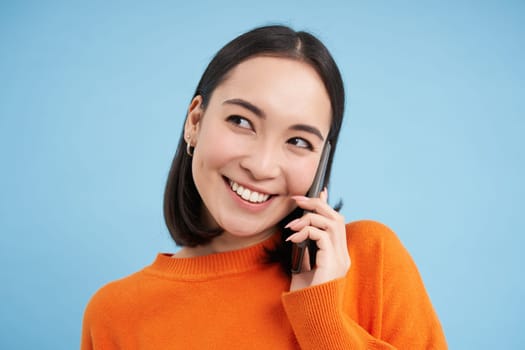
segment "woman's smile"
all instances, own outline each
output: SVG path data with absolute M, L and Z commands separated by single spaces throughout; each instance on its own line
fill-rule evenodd
M 251 189 L 246 185 L 242 185 L 232 180 L 225 178 L 226 187 L 235 206 L 236 206 L 242 210 L 252 213 L 259 213 L 267 209 L 273 203 L 277 196 Z
M 249 189 L 245 184 L 244 186 L 232 180 L 227 180 L 233 192 L 235 193 L 244 200 L 253 203 L 263 203 L 269 200 L 271 196 L 270 194 L 264 193 L 253 189 Z

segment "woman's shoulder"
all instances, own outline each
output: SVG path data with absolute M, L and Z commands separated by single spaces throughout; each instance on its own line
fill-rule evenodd
M 398 242 L 399 240 L 395 232 L 391 228 L 384 224 L 380 222 L 372 220 L 360 220 L 347 223 L 346 228 L 347 237 L 349 241 L 356 241 L 373 244 L 379 242 Z
M 361 220 L 351 222 L 346 225 L 347 241 L 349 250 L 351 256 L 362 255 L 370 255 L 375 257 L 389 255 L 387 256 L 407 255 L 408 253 L 395 232 L 391 228 L 384 224 L 373 220 Z
M 129 306 L 135 299 L 140 283 L 142 273 L 139 271 L 123 278 L 118 279 L 105 284 L 94 293 L 88 302 L 85 313 L 85 317 L 95 317 L 99 320 L 101 315 L 121 314 L 122 311 L 129 310 Z

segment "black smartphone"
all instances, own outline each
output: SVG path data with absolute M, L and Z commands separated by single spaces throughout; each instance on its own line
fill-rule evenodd
M 308 239 L 299 243 L 293 243 L 292 250 L 291 273 L 300 273 L 303 261 L 305 250 L 308 248 L 310 260 L 310 266 L 315 266 L 315 257 L 317 250 L 316 242 Z M 312 198 L 318 197 L 323 188 L 324 180 L 331 148 L 331 143 L 327 141 L 323 149 L 318 167 L 311 187 L 306 196 Z

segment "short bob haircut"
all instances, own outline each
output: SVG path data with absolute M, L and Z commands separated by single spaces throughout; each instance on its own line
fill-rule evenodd
M 274 25 L 256 28 L 239 36 L 224 46 L 211 60 L 199 82 L 194 95 L 202 97 L 202 105 L 205 109 L 215 89 L 226 79 L 229 72 L 240 63 L 254 56 L 267 56 L 289 58 L 307 63 L 315 69 L 321 78 L 330 98 L 332 115 L 330 130 L 327 139 L 332 145 L 328 163 L 324 186 L 329 183 L 332 162 L 342 122 L 344 110 L 344 87 L 340 72 L 333 58 L 325 46 L 312 34 L 302 31 L 297 32 L 286 26 Z M 164 195 L 164 218 L 171 236 L 179 246 L 194 246 L 206 244 L 222 233 L 222 229 L 205 227 L 201 214 L 204 205 L 194 183 L 191 164 L 192 158 L 187 154 L 183 127 L 176 152 L 169 173 Z M 291 245 L 283 241 L 291 232 L 284 227 L 289 221 L 301 215 L 301 210 L 295 209 L 279 223 L 283 239 L 281 244 L 270 255 L 270 261 L 279 261 L 288 272 L 289 270 Z

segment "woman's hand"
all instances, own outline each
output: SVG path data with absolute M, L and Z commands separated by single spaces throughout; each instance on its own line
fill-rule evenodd
M 301 273 L 293 274 L 290 289 L 292 291 L 327 282 L 334 279 L 344 277 L 350 267 L 351 262 L 347 247 L 345 224 L 344 217 L 328 205 L 327 200 L 327 192 L 325 188 L 321 193 L 319 198 L 310 198 L 302 196 L 294 196 L 293 198 L 297 203 L 300 208 L 310 211 L 298 219 L 292 221 L 286 227 L 296 232 L 286 240 L 296 243 L 309 239 L 316 242 L 318 249 L 316 256 L 316 265 L 311 267 L 309 263 L 308 250 L 305 251 Z

